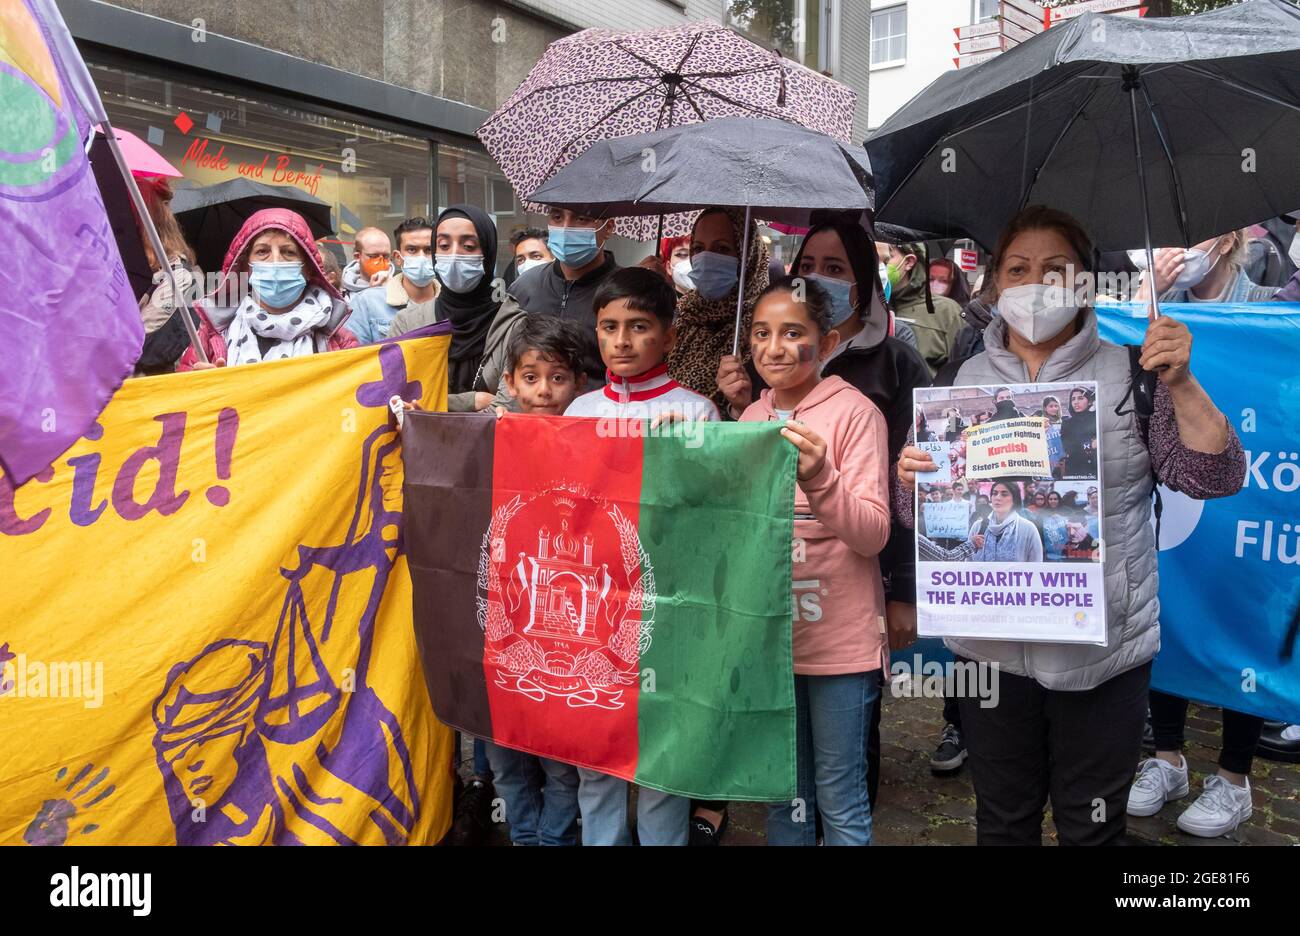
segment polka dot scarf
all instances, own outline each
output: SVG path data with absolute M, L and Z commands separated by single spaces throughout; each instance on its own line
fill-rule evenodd
M 249 293 L 241 302 L 227 331 L 227 366 L 277 360 L 314 354 L 313 330 L 327 321 L 332 308 L 331 298 L 323 287 L 310 286 L 297 305 L 288 311 L 276 314 L 267 313 Z M 263 356 L 258 336 L 276 340 Z

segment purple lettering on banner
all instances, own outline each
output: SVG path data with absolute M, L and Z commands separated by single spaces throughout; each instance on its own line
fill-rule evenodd
M 127 520 L 138 520 L 154 509 L 164 516 L 174 513 L 188 500 L 189 490 L 177 492 L 175 488 L 179 468 L 180 452 L 186 421 L 186 413 L 166 413 L 153 418 L 164 425 L 159 442 L 136 451 L 125 461 L 113 485 L 112 498 L 113 505 L 118 514 Z M 144 464 L 151 460 L 159 462 L 159 478 L 146 503 L 140 504 L 134 500 L 134 483 Z
M 221 410 L 218 417 L 215 446 L 216 474 L 219 480 L 229 480 L 235 440 L 239 424 L 239 414 L 234 408 L 226 407 Z M 216 506 L 224 506 L 229 502 L 230 490 L 223 485 L 212 485 L 205 493 L 209 502 Z
M 77 526 L 87 526 L 95 522 L 107 507 L 107 499 L 103 500 L 96 506 L 91 506 L 94 494 L 94 489 L 101 460 L 100 453 L 92 453 L 68 459 L 67 464 L 74 468 L 73 487 L 70 510 L 70 518 Z M 84 438 L 95 442 L 103 437 L 103 427 L 96 421 L 85 433 Z
M 14 488 L 9 476 L 0 476 L 0 533 L 13 536 L 27 535 L 34 532 L 42 526 L 51 514 L 51 508 L 46 508 L 26 519 L 17 515 L 14 500 Z M 48 482 L 53 478 L 53 467 L 48 467 L 35 475 L 33 481 Z

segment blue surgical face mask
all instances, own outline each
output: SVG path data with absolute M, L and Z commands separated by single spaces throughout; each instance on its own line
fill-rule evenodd
M 434 280 L 435 268 L 432 259 L 424 254 L 414 255 L 408 255 L 402 254 L 402 275 L 417 287 L 423 287 L 429 285 Z
M 716 300 L 724 297 L 738 285 L 739 260 L 735 257 L 709 251 L 704 251 L 692 255 L 691 260 L 690 279 L 700 296 L 709 300 Z
M 435 265 L 438 280 L 451 291 L 457 293 L 466 293 L 475 289 L 484 276 L 483 255 L 453 254 L 444 254 L 436 257 Z
M 305 291 L 307 281 L 303 273 L 303 264 L 299 261 L 255 261 L 250 264 L 250 284 L 263 304 L 272 308 L 284 308 L 294 305 Z
M 854 284 L 841 280 L 814 273 L 804 274 L 805 278 L 813 281 L 826 290 L 832 301 L 833 310 L 832 315 L 832 327 L 836 327 L 847 321 L 855 314 L 856 310 L 850 302 L 850 294 Z
M 601 251 L 596 236 L 598 228 L 580 227 L 566 227 L 550 225 L 547 245 L 557 260 L 569 267 L 582 267 L 593 261 Z

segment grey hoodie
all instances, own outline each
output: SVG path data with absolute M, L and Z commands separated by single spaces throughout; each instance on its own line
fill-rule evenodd
M 360 269 L 359 261 L 353 260 L 342 270 L 341 282 L 345 293 L 356 293 L 369 288 L 369 278 Z

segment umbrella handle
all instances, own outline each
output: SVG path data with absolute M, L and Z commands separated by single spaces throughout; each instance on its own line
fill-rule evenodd
M 119 170 L 125 181 L 127 190 L 160 268 L 165 271 L 166 278 L 174 299 L 179 301 L 182 311 L 181 316 L 199 363 L 210 363 L 201 344 L 191 313 L 191 307 L 182 289 L 178 291 L 171 266 L 167 261 L 166 252 L 155 225 L 132 174 L 121 151 L 111 124 L 106 120 L 102 123 L 106 130 L 105 137 Z
M 739 356 L 739 341 L 741 324 L 743 316 L 743 309 L 748 248 L 751 224 L 751 206 L 746 206 L 745 218 L 739 271 L 737 308 L 734 331 L 732 355 Z

